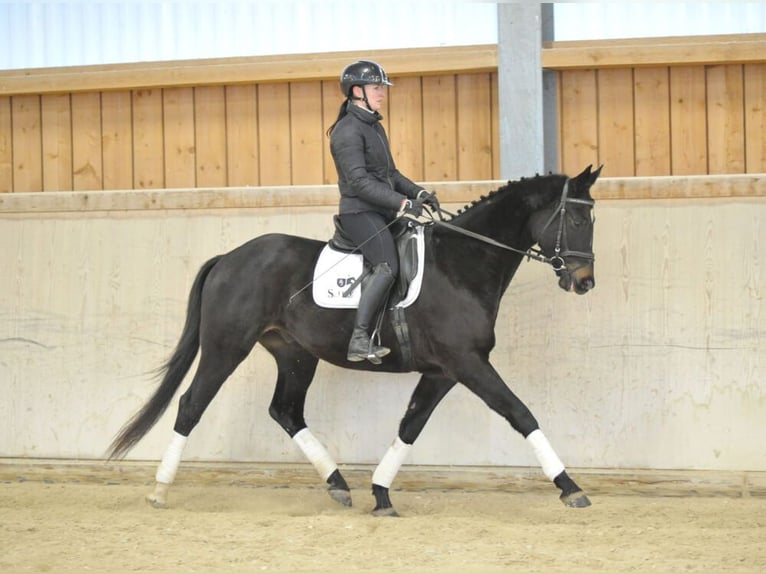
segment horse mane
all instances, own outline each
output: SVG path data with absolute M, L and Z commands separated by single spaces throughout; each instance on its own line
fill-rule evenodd
M 537 174 L 533 177 L 523 177 L 518 180 L 510 180 L 498 189 L 491 191 L 468 204 L 458 210 L 455 219 L 461 218 L 473 212 L 496 197 L 507 194 L 515 193 L 518 200 L 526 202 L 529 208 L 537 209 L 548 203 L 561 192 L 559 188 L 550 188 L 553 193 L 532 193 L 536 191 L 549 191 L 541 185 L 567 177 L 559 174 L 550 173 L 546 175 Z

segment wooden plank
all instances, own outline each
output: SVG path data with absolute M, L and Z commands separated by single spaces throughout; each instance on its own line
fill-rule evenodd
M 101 94 L 102 133 L 103 179 L 105 189 L 133 189 L 133 137 L 132 104 L 131 92 L 126 91 L 106 92 Z
M 359 58 L 359 51 L 321 53 L 154 62 L 54 68 L 41 68 L 0 72 L 0 95 L 55 93 L 86 91 L 100 91 L 212 85 L 225 85 L 337 79 L 339 71 L 347 64 Z M 444 46 L 428 48 L 367 50 L 365 56 L 381 63 L 392 78 L 427 74 L 450 74 L 468 72 L 494 71 L 497 66 L 497 50 L 494 44 L 466 46 Z
M 227 181 L 229 186 L 256 186 L 259 182 L 259 172 L 258 157 L 259 153 L 258 130 L 257 91 L 255 84 L 236 86 L 227 86 L 225 94 L 226 102 L 226 133 Z
M 634 70 L 635 128 L 635 176 L 670 175 L 670 119 L 669 96 L 669 72 L 667 67 L 658 67 L 654 68 L 639 68 Z
M 204 85 L 223 85 L 304 80 L 322 80 L 335 78 L 344 65 L 358 57 L 358 51 L 342 52 L 137 63 L 125 64 L 0 71 L 0 95 L 55 93 L 83 91 L 102 91 Z M 678 38 L 631 39 L 615 41 L 577 43 L 557 42 L 545 44 L 541 54 L 543 67 L 550 69 L 578 69 L 667 65 L 709 65 L 727 62 L 762 63 L 766 60 L 766 34 L 743 34 L 722 36 L 697 36 Z M 406 49 L 374 50 L 364 52 L 367 56 L 381 62 L 392 77 L 413 75 L 497 71 L 497 47 L 493 44 L 480 45 Z
M 134 148 L 134 185 L 135 189 L 150 188 L 165 188 L 164 175 L 164 158 L 162 104 L 162 91 L 156 90 L 137 90 L 132 93 Z
M 259 169 L 261 178 L 260 185 L 289 185 L 291 181 L 291 166 L 289 126 L 290 122 L 289 91 L 288 84 L 267 84 L 258 86 L 258 125 L 260 146 Z
M 707 174 L 707 132 L 705 70 L 701 66 L 690 67 L 683 66 L 670 68 L 670 95 L 671 171 L 675 175 Z
M 41 95 L 42 140 L 43 172 L 43 191 L 73 191 L 72 136 L 72 129 L 71 100 L 68 94 L 59 95 L 53 94 Z
M 164 174 L 166 187 L 175 188 L 194 187 L 196 183 L 196 160 L 197 152 L 195 138 L 195 101 L 193 88 L 167 88 L 162 91 L 164 135 L 163 142 L 165 159 Z
M 458 180 L 471 180 L 490 179 L 492 175 L 492 139 L 491 112 L 492 108 L 490 74 L 463 74 L 456 78 L 457 97 L 456 104 L 458 152 Z
M 30 192 L 42 190 L 42 167 L 41 144 L 42 140 L 41 123 L 40 96 L 34 95 L 16 96 L 11 99 L 13 162 L 13 168 L 14 192 Z
M 389 126 L 387 132 L 395 164 L 398 170 L 413 181 L 426 181 L 424 165 L 423 116 L 423 95 L 421 78 L 398 78 L 395 86 L 389 89 Z
M 428 103 L 423 108 L 424 158 L 424 180 L 429 181 L 441 181 L 454 180 L 458 179 L 457 158 L 457 124 L 455 114 L 445 114 L 443 110 L 455 110 L 457 98 L 455 75 L 425 76 L 422 81 L 423 101 Z
M 195 98 L 194 114 L 195 118 L 196 175 L 198 187 L 227 186 L 226 177 L 227 173 L 226 162 L 226 124 L 225 91 L 223 86 L 203 86 L 194 88 Z
M 766 173 L 766 64 L 749 64 L 744 66 L 745 98 L 744 102 L 745 110 L 745 143 L 746 151 L 745 172 L 750 173 Z
M 13 191 L 13 156 L 12 133 L 11 108 L 11 98 L 8 96 L 0 96 L 0 193 L 8 193 Z
M 72 113 L 72 154 L 73 186 L 74 190 L 103 190 L 103 168 L 101 126 L 101 104 L 100 93 L 96 92 L 89 93 L 77 93 L 71 95 Z
M 562 42 L 545 43 L 542 53 L 542 64 L 544 68 L 562 70 L 621 67 L 653 67 L 667 65 L 708 65 L 724 63 L 754 63 L 766 61 L 766 34 L 743 34 L 738 35 L 606 40 L 602 41 Z
M 561 96 L 560 121 L 561 129 L 560 137 L 561 145 L 560 153 L 562 173 L 579 173 L 585 166 L 599 163 L 597 85 L 595 70 L 562 72 L 559 83 Z
M 500 122 L 499 99 L 499 88 L 498 73 L 494 72 L 490 74 L 491 88 L 491 103 L 492 107 L 491 112 L 492 142 L 493 157 L 492 158 L 492 179 L 500 179 L 500 132 L 499 128 Z M 560 101 L 556 108 L 560 110 Z
M 291 182 L 295 185 L 301 185 L 314 184 L 323 180 L 323 170 L 322 149 L 323 143 L 322 120 L 322 87 L 319 81 L 311 82 L 295 82 L 290 84 L 290 95 L 289 99 L 291 108 L 290 134 L 291 166 Z
M 322 81 L 322 129 L 323 137 L 322 150 L 323 172 L 322 182 L 326 184 L 333 184 L 337 183 L 337 173 L 330 150 L 327 131 L 336 120 L 338 116 L 343 99 L 342 95 L 339 89 L 338 79 Z
M 633 69 L 607 69 L 597 71 L 598 93 L 598 121 L 599 163 L 604 165 L 603 175 L 611 176 L 631 176 L 635 174 L 635 145 L 633 83 Z
M 105 191 L 97 194 L 82 192 L 0 194 L 0 214 L 127 211 L 181 210 L 210 210 L 223 209 L 337 207 L 338 193 L 336 184 L 291 187 L 277 186 L 249 187 L 233 187 L 209 189 L 141 190 Z M 766 174 L 761 174 L 646 177 L 605 177 L 599 179 L 593 190 L 594 199 L 600 200 L 636 200 L 659 199 L 687 201 L 684 205 L 691 205 L 688 200 L 749 201 L 760 202 L 766 200 Z M 504 181 L 483 181 L 435 182 L 428 186 L 435 190 L 443 203 L 458 203 L 463 204 L 503 185 Z
M 710 66 L 707 70 L 707 94 L 708 104 L 707 108 L 708 134 L 709 174 L 735 173 L 745 173 L 745 156 L 744 113 L 743 107 L 744 95 L 743 69 L 741 65 Z

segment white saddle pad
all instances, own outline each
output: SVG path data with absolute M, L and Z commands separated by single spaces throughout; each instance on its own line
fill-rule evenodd
M 313 297 L 316 304 L 324 308 L 337 308 L 350 309 L 357 308 L 361 293 L 361 286 L 350 289 L 363 272 L 363 255 L 356 253 L 351 254 L 335 250 L 328 244 L 323 248 L 314 270 L 312 289 Z M 423 227 L 418 227 L 415 231 L 415 236 L 418 259 L 418 266 L 416 275 L 409 285 L 407 296 L 395 306 L 397 307 L 407 307 L 416 301 L 421 289 L 423 273 L 425 246 Z

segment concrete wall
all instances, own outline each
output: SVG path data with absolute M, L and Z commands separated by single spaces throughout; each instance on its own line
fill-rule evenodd
M 766 315 L 762 306 L 766 263 L 766 200 L 762 198 L 721 200 L 602 200 L 596 208 L 596 289 L 582 298 L 559 290 L 551 270 L 535 262 L 524 263 L 504 299 L 493 362 L 506 381 L 530 406 L 567 465 L 575 467 L 678 469 L 766 470 L 766 453 L 761 440 L 766 434 Z M 167 357 L 177 340 L 183 320 L 188 289 L 201 262 L 262 232 L 279 231 L 328 238 L 333 207 L 283 207 L 254 209 L 0 213 L 0 457 L 100 458 L 120 426 L 149 396 L 155 384 L 147 374 Z M 341 464 L 377 462 L 394 436 L 417 375 L 392 376 L 352 373 L 322 363 L 310 394 L 306 420 Z M 266 413 L 276 374 L 269 355 L 258 347 L 222 389 L 190 439 L 185 460 L 303 461 L 293 444 Z M 440 405 L 412 452 L 411 464 L 534 465 L 527 445 L 500 418 L 460 387 Z M 175 415 L 175 403 L 129 458 L 157 460 L 167 444 Z

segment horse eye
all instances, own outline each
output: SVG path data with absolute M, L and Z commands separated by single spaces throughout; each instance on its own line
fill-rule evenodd
M 573 226 L 577 228 L 582 227 L 588 224 L 590 220 L 583 218 L 578 218 L 572 218 L 571 221 Z

